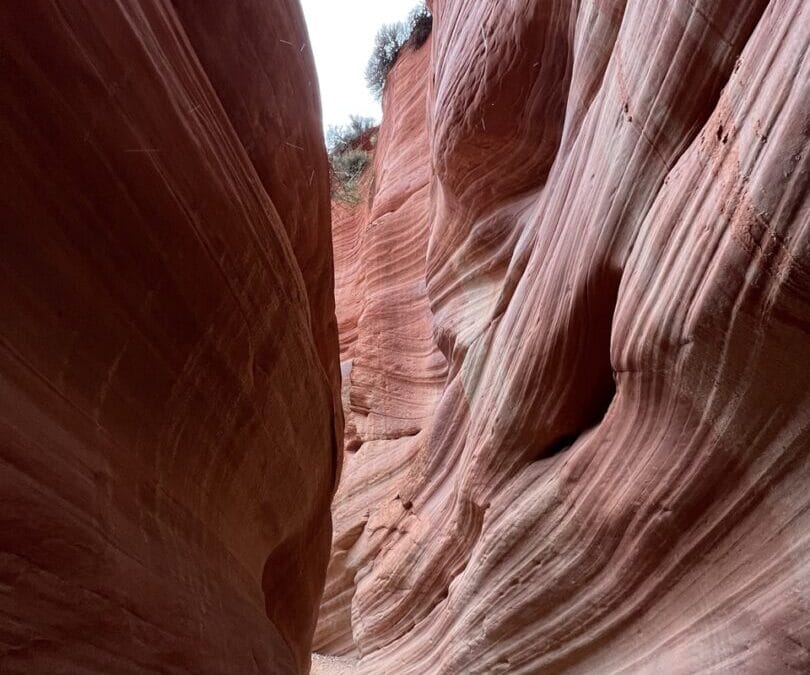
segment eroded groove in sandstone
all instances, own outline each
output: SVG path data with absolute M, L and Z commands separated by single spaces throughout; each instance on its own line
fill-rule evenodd
M 807 599 L 810 595 L 808 498 L 803 486 L 810 477 L 810 207 L 808 193 L 810 9 L 798 0 L 749 2 L 524 0 L 506 5 L 468 0 L 435 0 L 432 44 L 400 58 L 389 81 L 369 203 L 396 177 L 427 173 L 428 225 L 402 224 L 399 230 L 426 240 L 402 251 L 402 279 L 382 257 L 363 258 L 361 275 L 338 274 L 338 311 L 361 317 L 340 333 L 354 364 L 344 392 L 349 416 L 362 409 L 333 510 L 337 537 L 315 646 L 327 653 L 357 655 L 359 672 L 447 673 L 670 672 L 803 672 L 810 668 Z M 425 377 L 424 365 L 411 358 L 433 348 L 446 358 L 447 372 L 438 389 L 413 389 L 395 405 L 378 393 L 404 378 L 368 364 L 382 353 L 416 381 Z M 425 285 L 432 331 L 429 345 L 402 338 L 403 307 L 423 306 L 401 290 L 419 274 Z M 370 213 L 354 213 L 352 251 L 364 251 L 364 236 L 390 251 L 398 240 L 375 235 Z M 424 126 L 401 124 L 395 111 L 414 108 L 416 99 L 428 111 Z M 411 438 L 397 414 L 419 409 Z M 337 219 L 334 241 L 349 240 Z

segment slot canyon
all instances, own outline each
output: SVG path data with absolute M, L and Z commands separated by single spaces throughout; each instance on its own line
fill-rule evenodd
M 432 0 L 430 34 L 403 44 L 384 81 L 381 122 L 356 141 L 368 156 L 352 199 L 337 198 L 324 136 L 318 77 L 299 0 L 2 0 L 0 313 L 0 674 L 35 674 L 558 674 L 810 674 L 810 1 L 788 0 Z

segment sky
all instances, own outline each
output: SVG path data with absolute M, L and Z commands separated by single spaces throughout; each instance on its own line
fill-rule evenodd
M 382 24 L 404 20 L 412 8 L 417 4 L 417 0 L 301 0 L 308 26 L 308 30 L 318 72 L 325 129 L 330 125 L 346 124 L 351 114 L 357 114 L 381 120 L 380 105 L 367 90 L 364 74 L 366 65 L 371 54 L 375 35 Z

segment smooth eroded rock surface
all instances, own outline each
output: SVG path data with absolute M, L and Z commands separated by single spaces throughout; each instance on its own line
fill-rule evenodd
M 0 669 L 5 673 L 305 673 L 329 549 L 329 502 L 338 468 L 335 439 L 342 434 L 333 296 L 327 172 L 314 69 L 299 4 L 282 0 L 101 2 L 32 0 L 0 7 L 3 112 L 0 118 L 2 224 L 0 240 Z
M 360 673 L 807 672 L 810 668 L 810 220 L 810 5 L 800 0 L 520 0 L 511 3 L 435 0 L 432 45 L 405 52 L 389 77 L 368 205 L 344 231 L 336 224 L 338 307 L 348 392 L 345 466 L 334 508 L 333 552 L 315 645 L 323 653 L 356 658 Z

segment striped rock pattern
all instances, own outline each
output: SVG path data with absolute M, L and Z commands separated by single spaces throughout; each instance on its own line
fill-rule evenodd
M 447 363 L 433 340 L 432 319 L 426 293 L 425 259 L 428 240 L 430 163 L 426 129 L 426 109 L 421 77 L 428 65 L 430 49 L 426 44 L 391 75 L 394 82 L 402 81 L 403 96 L 387 107 L 386 124 L 379 133 L 371 176 L 367 171 L 359 205 L 335 204 L 333 222 L 337 297 L 348 302 L 347 310 L 340 309 L 341 346 L 344 381 L 351 381 L 346 429 L 347 448 L 351 451 L 364 442 L 414 435 L 427 425 L 443 387 Z M 343 219 L 348 218 L 352 225 L 346 228 Z M 346 315 L 354 315 L 353 323 Z
M 435 343 L 448 363 L 442 391 L 401 407 L 421 412 L 418 426 L 400 426 L 383 391 L 390 375 L 383 369 L 350 374 L 348 415 L 361 411 L 386 432 L 354 436 L 335 503 L 333 555 L 316 647 L 329 654 L 353 656 L 360 672 L 436 673 L 803 672 L 810 670 L 810 320 L 810 4 L 799 0 L 518 0 L 510 3 L 435 0 L 431 54 L 406 52 L 389 79 L 375 170 L 376 190 L 385 191 L 393 173 L 406 178 L 423 169 L 424 153 L 397 150 L 386 163 L 387 145 L 429 147 L 429 224 L 403 224 L 379 245 L 386 254 L 360 260 L 362 279 L 380 280 L 373 292 L 389 302 L 377 310 L 366 283 L 350 279 L 361 315 L 352 338 L 354 363 L 392 351 L 392 364 L 429 351 L 401 338 L 407 315 L 422 303 L 404 295 L 414 269 L 423 267 Z M 427 116 L 425 128 L 408 127 L 400 117 L 419 94 Z M 402 262 L 400 238 L 418 227 L 427 241 Z
M 314 68 L 300 7 L 286 0 L 30 0 L 0 3 L 2 92 L 0 190 L 3 207 L 0 253 L 0 673 L 307 673 L 310 648 L 329 552 L 329 505 L 339 466 L 337 440 L 342 435 L 329 216 L 328 178 Z
M 344 470 L 340 494 L 336 499 L 334 546 L 314 649 L 339 654 L 352 651 L 350 607 L 353 585 L 344 563 L 344 554 L 359 534 L 356 527 L 371 503 L 382 501 L 390 489 L 386 479 L 402 469 L 401 464 L 413 456 L 414 441 L 429 423 L 445 382 L 447 363 L 434 341 L 425 277 L 429 216 L 430 152 L 426 134 L 425 75 L 429 66 L 430 42 L 401 59 L 389 78 L 391 89 L 402 95 L 385 99 L 385 125 L 380 129 L 372 166 L 361 179 L 359 203 L 333 202 L 333 236 L 335 256 L 336 306 L 340 335 L 344 409 L 346 421 Z M 374 476 L 375 451 L 381 474 Z M 373 550 L 361 545 L 354 550 Z M 363 470 L 353 468 L 359 462 Z

